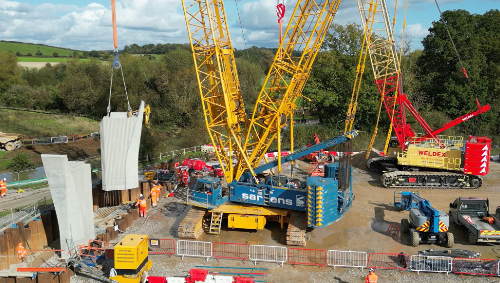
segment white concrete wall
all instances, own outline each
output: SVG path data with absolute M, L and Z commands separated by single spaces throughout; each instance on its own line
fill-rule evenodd
M 90 239 L 95 239 L 94 224 L 93 222 L 94 218 L 92 206 L 92 190 L 91 169 L 90 165 L 83 162 L 69 161 L 66 155 L 58 155 L 42 154 L 42 159 L 49 186 L 56 211 L 59 225 L 61 249 L 67 252 L 62 254 L 62 258 L 67 258 L 69 253 L 76 245 L 87 244 Z
M 139 150 L 143 119 L 144 103 L 142 100 L 141 102 L 137 116 L 127 117 L 127 112 L 111 112 L 109 116 L 103 117 L 100 126 L 101 158 L 102 172 L 102 180 L 103 190 L 107 191 L 131 189 L 138 187 L 138 166 Z

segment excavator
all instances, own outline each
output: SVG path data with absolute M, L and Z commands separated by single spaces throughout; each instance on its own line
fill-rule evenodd
M 296 5 L 274 59 L 254 107 L 252 115 L 246 115 L 235 63 L 234 50 L 231 44 L 223 0 L 182 0 L 183 8 L 194 61 L 207 130 L 224 175 L 224 179 L 213 177 L 198 178 L 194 187 L 188 189 L 185 203 L 192 206 L 178 228 L 178 237 L 183 238 L 197 238 L 205 231 L 212 234 L 220 234 L 223 217 L 231 228 L 258 230 L 263 228 L 267 221 L 278 221 L 283 229 L 287 222 L 287 245 L 306 246 L 307 230 L 328 225 L 340 219 L 352 205 L 352 169 L 348 162 L 332 163 L 327 166 L 324 177 L 309 177 L 304 181 L 295 178 L 282 175 L 282 164 L 331 146 L 346 143 L 358 135 L 356 130 L 347 131 L 342 135 L 312 146 L 303 151 L 293 152 L 293 113 L 296 108 L 296 100 L 300 96 L 311 70 L 315 58 L 338 8 L 340 0 L 317 1 L 313 0 L 299 0 Z M 291 154 L 286 156 L 279 154 L 276 161 L 261 164 L 269 147 L 277 140 L 281 140 L 281 129 L 288 125 L 291 133 Z M 276 166 L 279 174 L 264 176 L 263 173 Z M 277 142 L 279 153 L 282 146 Z
M 459 136 L 442 136 L 440 133 L 485 112 L 491 109 L 489 104 L 482 105 L 476 100 L 478 108 L 445 124 L 441 128 L 433 130 L 427 123 L 410 101 L 403 90 L 401 63 L 397 53 L 393 38 L 393 32 L 395 21 L 390 20 L 385 0 L 357 0 L 362 24 L 364 29 L 362 51 L 359 59 L 358 70 L 364 70 L 365 59 L 369 55 L 376 84 L 380 94 L 381 100 L 378 117 L 373 135 L 367 153 L 367 159 L 377 133 L 381 109 L 384 107 L 391 122 L 391 126 L 384 150 L 385 156 L 368 159 L 367 166 L 369 170 L 383 173 L 381 179 L 383 186 L 389 188 L 479 188 L 482 184 L 481 175 L 486 175 L 489 170 L 489 160 L 491 145 L 491 140 L 487 138 L 470 136 L 467 140 Z M 406 111 L 410 112 L 426 133 L 419 137 L 406 119 Z M 358 72 L 359 82 L 363 72 Z M 392 128 L 396 136 L 391 137 Z

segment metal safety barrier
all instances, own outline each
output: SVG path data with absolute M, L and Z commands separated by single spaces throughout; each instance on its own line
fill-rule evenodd
M 354 251 L 328 250 L 327 256 L 328 266 L 336 267 L 337 266 L 344 267 L 361 268 L 362 272 L 367 265 L 368 257 L 366 252 Z
M 172 239 L 149 239 L 149 250 L 150 248 L 149 254 L 157 255 L 159 254 L 163 254 L 170 255 L 170 258 L 176 252 L 175 245 L 175 241 Z
M 371 268 L 382 269 L 394 269 L 403 270 L 407 268 L 409 255 L 401 253 L 400 254 L 390 253 L 370 253 L 368 256 L 368 260 L 367 267 Z
M 495 276 L 497 273 L 497 261 L 492 259 L 468 258 L 453 258 L 453 273 L 462 274 L 478 275 Z
M 236 259 L 245 261 L 249 259 L 249 244 L 235 243 L 213 242 L 213 257 L 218 260 L 222 258 L 223 259 Z
M 316 249 L 291 248 L 290 248 L 288 248 L 288 263 L 292 264 L 295 267 L 296 264 L 305 265 L 317 265 L 321 267 L 321 270 L 325 264 L 326 266 L 327 260 L 327 254 L 326 250 Z
M 409 260 L 408 267 L 411 271 L 416 271 L 417 273 L 422 272 L 426 272 L 445 273 L 447 274 L 453 271 L 453 258 L 449 257 L 441 256 L 432 256 L 416 255 L 412 255 Z
M 193 241 L 183 240 L 178 240 L 177 243 L 176 252 L 179 257 L 180 255 L 183 260 L 184 256 L 195 257 L 201 257 L 206 258 L 207 262 L 212 255 L 212 242 Z
M 250 245 L 249 252 L 249 259 L 255 263 L 253 264 L 257 264 L 257 261 L 273 262 L 277 262 L 282 266 L 287 260 L 287 248 L 285 247 L 274 246 L 254 245 Z

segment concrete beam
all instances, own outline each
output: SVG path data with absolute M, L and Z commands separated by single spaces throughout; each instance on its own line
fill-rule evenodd
M 61 249 L 67 251 L 62 253 L 62 258 L 67 258 L 69 253 L 76 245 L 87 244 L 90 239 L 95 239 L 92 204 L 92 190 L 91 169 L 90 165 L 83 162 L 73 161 L 68 161 L 67 155 L 59 155 L 41 154 L 42 159 L 50 190 L 56 211 L 58 220 L 60 236 Z
M 111 112 L 109 116 L 104 116 L 100 124 L 101 162 L 102 172 L 102 187 L 104 191 L 125 190 L 138 187 L 138 166 L 139 150 L 143 120 L 144 104 L 142 100 L 136 116 L 127 117 L 127 112 Z

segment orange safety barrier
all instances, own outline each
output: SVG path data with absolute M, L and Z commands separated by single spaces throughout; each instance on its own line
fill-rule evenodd
M 225 259 L 237 259 L 245 261 L 245 260 L 249 259 L 249 244 L 235 243 L 214 242 L 212 247 L 213 251 L 213 256 L 218 260 L 222 258 Z
M 497 276 L 497 261 L 493 259 L 469 258 L 457 258 L 459 257 L 453 259 L 453 271 L 451 272 L 462 275 L 465 274 L 474 275 Z
M 292 264 L 295 267 L 296 264 L 305 265 L 318 265 L 322 269 L 325 264 L 326 266 L 327 260 L 327 251 L 320 249 L 314 249 L 292 248 L 288 248 L 288 263 Z
M 407 254 L 399 253 L 401 254 L 391 253 L 370 253 L 368 256 L 368 261 L 367 268 L 382 269 L 390 269 L 403 270 L 407 269 L 409 256 Z
M 170 255 L 170 258 L 176 252 L 175 243 L 176 242 L 172 239 L 149 239 L 149 250 L 150 248 L 149 254 L 155 255 L 162 254 Z

